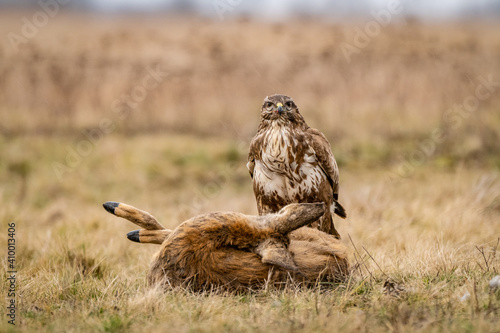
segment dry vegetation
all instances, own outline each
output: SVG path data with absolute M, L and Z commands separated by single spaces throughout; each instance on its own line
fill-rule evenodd
M 384 332 L 444 331 L 495 332 L 500 325 L 500 291 L 489 290 L 488 281 L 500 272 L 499 246 L 500 228 L 500 87 L 454 128 L 443 117 L 448 109 L 474 94 L 481 76 L 500 81 L 500 42 L 497 25 L 473 24 L 422 25 L 416 22 L 389 26 L 348 64 L 338 46 L 343 40 L 352 43 L 354 22 L 342 25 L 308 21 L 276 24 L 247 21 L 217 22 L 199 19 L 162 17 L 105 19 L 59 14 L 16 54 L 6 42 L 0 46 L 0 147 L 1 245 L 7 238 L 7 222 L 17 224 L 18 307 L 16 331 L 112 332 L 135 331 L 209 331 Z M 287 93 L 295 99 L 309 124 L 326 133 L 341 167 L 341 199 L 349 214 L 347 221 L 337 221 L 354 267 L 351 280 L 327 290 L 273 289 L 234 295 L 198 294 L 177 290 L 162 293 L 145 288 L 145 277 L 150 258 L 158 247 L 130 243 L 124 235 L 134 227 L 107 214 L 100 205 L 107 200 L 126 202 L 151 212 L 168 228 L 195 214 L 212 210 L 231 210 L 255 214 L 256 209 L 245 163 L 249 140 L 256 129 L 262 97 L 276 92 Z M 158 66 L 169 75 L 134 107 L 124 113 L 117 112 L 115 101 L 132 92 L 147 74 L 147 66 Z M 447 139 L 437 145 L 434 153 L 408 166 L 407 162 L 437 127 L 447 131 Z M 0 36 L 19 31 L 23 13 L 1 14 Z M 0 331 L 12 330 L 4 318 L 5 305 L 2 301 Z M 112 128 L 103 135 L 102 119 L 110 119 Z M 459 300 L 467 291 L 472 295 L 467 301 Z M 5 284 L 1 284 L 0 294 L 6 295 Z

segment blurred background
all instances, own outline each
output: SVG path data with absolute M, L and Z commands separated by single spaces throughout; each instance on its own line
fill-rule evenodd
M 464 165 L 496 171 L 500 166 L 500 34 L 500 5 L 498 1 L 375 1 L 269 1 L 218 0 L 210 1 L 56 1 L 5 1 L 1 1 L 0 36 L 0 161 L 5 199 L 29 200 L 42 210 L 54 204 L 53 200 L 74 198 L 73 188 L 79 188 L 93 198 L 108 186 L 116 186 L 127 200 L 144 190 L 158 201 L 174 200 L 176 205 L 190 207 L 182 216 L 209 209 L 213 191 L 215 197 L 226 187 L 240 186 L 247 200 L 237 200 L 232 209 L 255 212 L 252 202 L 251 182 L 244 168 L 249 141 L 257 130 L 261 103 L 266 94 L 283 93 L 293 97 L 309 125 L 325 132 L 343 172 L 380 172 L 376 179 L 402 180 L 427 167 L 450 171 Z M 195 191 L 200 193 L 202 204 L 190 198 Z M 227 206 L 224 198 L 215 208 Z
M 363 1 L 352 4 L 346 1 L 315 1 L 311 2 L 219 0 L 201 1 L 11 1 L 3 0 L 0 27 L 3 37 L 0 52 L 0 131 L 5 135 L 62 133 L 71 134 L 97 126 L 103 118 L 110 118 L 117 132 L 165 131 L 233 137 L 236 130 L 246 141 L 256 129 L 261 101 L 267 95 L 280 92 L 294 97 L 311 125 L 320 125 L 337 147 L 345 141 L 374 144 L 378 141 L 404 140 L 427 135 L 432 126 L 439 126 L 447 109 L 461 103 L 480 83 L 477 77 L 499 74 L 499 51 L 498 22 L 500 7 L 499 1 L 418 1 Z M 483 135 L 481 144 L 489 147 L 496 142 L 496 127 L 477 132 L 477 126 L 491 121 L 486 114 L 499 99 L 496 92 L 478 106 L 479 111 L 459 129 Z M 142 86 L 152 68 L 162 77 L 153 77 L 149 89 Z
M 212 208 L 255 212 L 249 178 L 244 167 L 249 143 L 257 128 L 261 103 L 266 94 L 283 93 L 293 97 L 309 125 L 326 133 L 343 174 L 369 174 L 381 182 L 405 179 L 429 170 L 452 171 L 462 166 L 496 171 L 500 166 L 500 34 L 500 6 L 498 1 L 362 1 L 354 3 L 346 1 L 253 1 L 233 0 L 195 1 L 45 1 L 1 1 L 0 28 L 0 167 L 2 171 L 2 194 L 7 201 L 27 202 L 51 216 L 64 216 L 62 207 L 87 200 L 91 206 L 117 196 L 125 200 L 172 204 L 173 221 Z M 343 185 L 356 191 L 356 182 Z
M 117 186 L 127 200 L 149 187 L 156 201 L 174 200 L 176 205 L 189 207 L 182 217 L 208 209 L 212 198 L 225 188 L 240 187 L 248 200 L 237 200 L 232 209 L 255 212 L 252 202 L 251 182 L 244 168 L 249 141 L 257 130 L 261 103 L 266 94 L 283 93 L 293 97 L 309 125 L 326 133 L 343 174 L 345 170 L 378 171 L 377 180 L 402 180 L 429 166 L 448 171 L 464 165 L 496 170 L 500 167 L 500 85 L 500 5 L 498 1 L 367 1 L 256 1 L 230 0 L 198 1 L 56 1 L 5 1 L 1 1 L 0 36 L 0 161 L 5 199 L 29 200 L 43 210 L 59 199 L 74 198 L 73 187 L 96 194 L 108 186 Z M 201 204 L 190 198 L 195 192 L 201 193 Z M 213 207 L 223 209 L 226 201 Z M 128 188 L 122 183 L 129 178 Z
M 367 16 L 371 10 L 376 10 L 388 5 L 392 1 L 378 0 L 361 0 L 354 3 L 340 0 L 331 1 L 323 0 L 316 0 L 306 3 L 302 1 L 270 0 L 272 1 L 257 0 L 252 2 L 241 0 L 215 1 L 191 0 L 184 1 L 180 0 L 111 0 L 107 1 L 97 0 L 82 0 L 74 3 L 68 0 L 62 0 L 57 3 L 64 5 L 67 9 L 109 13 L 128 12 L 134 12 L 151 13 L 155 12 L 182 13 L 200 15 L 208 17 L 214 17 L 218 16 L 216 7 L 223 8 L 231 7 L 230 13 L 234 16 L 246 15 L 259 18 L 265 17 L 276 19 L 275 13 L 280 13 L 280 16 L 304 16 L 311 15 L 337 19 Z M 415 15 L 425 19 L 438 18 L 458 19 L 476 17 L 481 18 L 487 17 L 496 18 L 500 10 L 500 6 L 496 0 L 480 0 L 472 2 L 465 0 L 444 0 L 439 2 L 428 0 L 417 1 L 405 0 L 399 0 L 391 3 L 404 5 L 404 15 Z M 24 7 L 36 6 L 37 0 L 1 0 L 3 7 Z

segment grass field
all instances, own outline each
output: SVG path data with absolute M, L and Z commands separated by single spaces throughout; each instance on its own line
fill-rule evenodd
M 352 41 L 354 24 L 334 24 L 300 20 L 294 24 L 241 21 L 216 22 L 192 18 L 117 18 L 112 21 L 97 17 L 59 15 L 16 53 L 7 43 L 0 48 L 0 238 L 3 249 L 7 248 L 8 223 L 16 223 L 17 307 L 15 328 L 6 321 L 8 284 L 1 283 L 1 331 L 100 332 L 210 332 L 215 331 L 238 332 L 498 332 L 500 325 L 500 291 L 490 289 L 487 282 L 500 273 L 500 87 L 494 84 L 487 99 L 476 97 L 482 80 L 500 81 L 500 40 L 497 26 L 477 23 L 426 25 L 415 22 L 388 26 L 348 63 L 337 45 Z M 150 290 L 145 287 L 146 270 L 157 246 L 131 243 L 124 235 L 137 227 L 104 211 L 103 201 L 121 201 L 151 212 L 167 227 L 173 227 L 193 215 L 214 210 L 229 210 L 257 214 L 250 180 L 245 164 L 249 142 L 257 127 L 262 98 L 277 91 L 293 96 L 308 123 L 326 133 L 341 169 L 341 201 L 348 211 L 348 220 L 335 220 L 353 266 L 351 279 L 328 290 L 271 289 L 234 295 Z M 1 15 L 0 35 L 19 30 L 21 13 Z M 143 84 L 157 65 L 164 74 L 157 83 Z M 469 110 L 464 107 L 475 96 L 480 102 Z M 9 266 L 5 250 L 1 260 L 5 272 Z

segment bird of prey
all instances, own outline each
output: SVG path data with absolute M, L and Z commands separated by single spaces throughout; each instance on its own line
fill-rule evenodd
M 261 110 L 261 118 L 257 133 L 251 141 L 247 167 L 253 180 L 253 188 L 257 203 L 259 215 L 278 212 L 282 208 L 291 203 L 305 203 L 324 202 L 328 209 L 320 219 L 314 222 L 310 226 L 335 236 L 341 238 L 334 226 L 332 216 L 336 214 L 343 218 L 347 217 L 345 210 L 338 202 L 339 180 L 339 171 L 329 143 L 325 136 L 319 131 L 308 126 L 299 111 L 298 107 L 290 97 L 284 95 L 276 94 L 265 98 Z

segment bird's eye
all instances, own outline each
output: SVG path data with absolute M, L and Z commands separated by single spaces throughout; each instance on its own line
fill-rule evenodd
M 293 107 L 293 102 L 291 101 L 287 101 L 285 104 L 285 106 L 287 110 L 291 110 Z
M 275 105 L 271 102 L 266 102 L 264 105 L 265 109 L 269 111 L 272 111 L 274 106 Z

